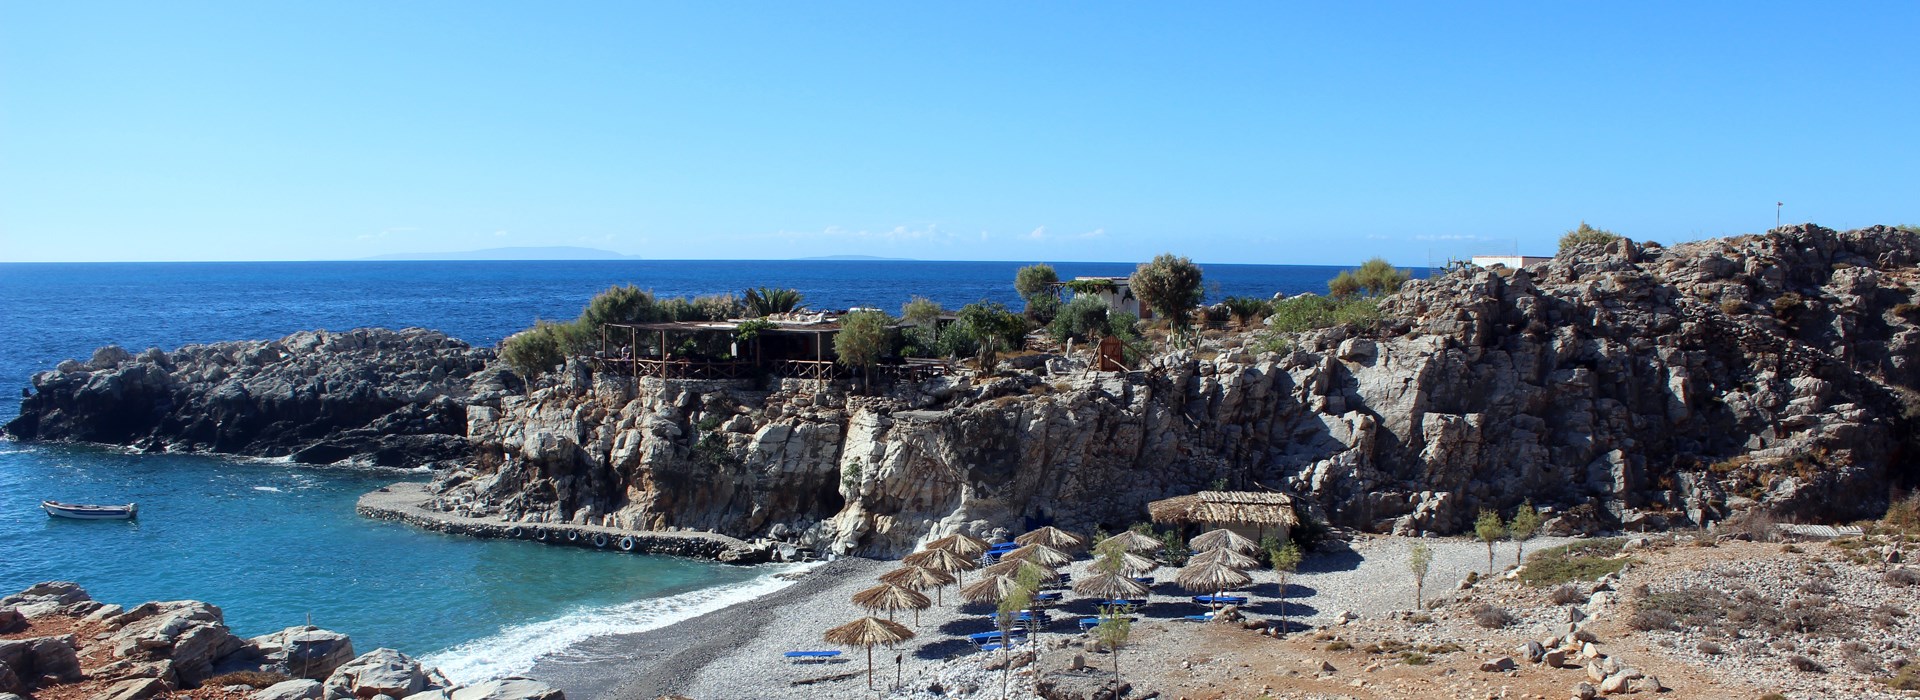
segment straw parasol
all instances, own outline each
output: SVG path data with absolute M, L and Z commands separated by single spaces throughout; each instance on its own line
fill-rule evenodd
M 929 549 L 907 555 L 903 561 L 906 565 L 923 567 L 956 575 L 960 581 L 964 583 L 964 572 L 978 568 L 977 561 L 948 549 Z
M 1019 582 L 1010 576 L 987 576 L 961 589 L 960 595 L 966 600 L 973 603 L 997 602 L 1016 591 L 1023 590 Z
M 1028 560 L 1014 559 L 1007 559 L 997 564 L 981 569 L 981 575 L 989 577 L 994 577 L 998 576 L 1017 579 L 1019 574 L 1025 571 L 1033 571 L 1042 582 L 1051 582 L 1059 580 L 1059 574 L 1051 568 L 1042 565 Z
M 1179 570 L 1176 580 L 1177 584 L 1190 591 L 1207 594 L 1216 594 L 1251 582 L 1251 577 L 1244 572 L 1216 562 L 1204 562 L 1196 564 L 1191 564 Z
M 883 644 L 890 645 L 913 638 L 915 634 L 899 623 L 875 617 L 869 616 L 841 626 L 833 628 L 825 632 L 824 639 L 827 643 L 850 647 L 864 647 L 867 652 L 868 677 L 869 689 L 873 688 L 872 646 Z
M 1250 553 L 1258 550 L 1259 546 L 1255 541 L 1224 528 L 1209 531 L 1192 539 L 1189 544 L 1193 550 L 1198 551 L 1221 549 L 1230 549 Z
M 1024 545 L 1043 545 L 1057 549 L 1071 551 L 1085 546 L 1085 538 L 1051 526 L 1045 526 L 1015 538 L 1015 542 Z
M 1073 589 L 1076 594 L 1103 599 L 1123 599 L 1142 598 L 1148 595 L 1150 591 L 1146 586 L 1118 573 L 1104 572 L 1087 577 L 1075 583 Z
M 966 557 L 977 557 L 988 549 L 989 545 L 984 541 L 964 534 L 957 533 L 928 542 L 923 548 L 928 549 L 946 549 Z
M 869 611 L 886 611 L 890 620 L 894 611 L 910 609 L 915 611 L 915 625 L 918 626 L 918 612 L 931 606 L 933 601 L 922 593 L 890 583 L 882 583 L 881 585 L 859 591 L 852 596 L 852 602 Z
M 1162 566 L 1159 561 L 1131 552 L 1121 554 L 1120 561 L 1120 573 L 1132 576 L 1144 575 Z
M 943 595 L 944 587 L 955 582 L 956 578 L 948 573 L 925 567 L 908 565 L 888 572 L 878 577 L 879 581 L 918 591 L 935 588 L 937 597 Z M 936 604 L 944 604 L 940 599 L 936 597 Z
M 1047 567 L 1059 567 L 1072 562 L 1073 558 L 1066 553 L 1047 545 L 1033 544 L 1014 549 L 1000 556 L 1002 561 L 1019 560 L 1030 561 L 1036 564 Z
M 1259 567 L 1259 561 L 1251 556 L 1232 549 L 1223 548 L 1205 551 L 1194 555 L 1188 559 L 1189 564 L 1198 563 L 1219 563 L 1238 570 L 1247 570 Z
M 1113 542 L 1119 542 L 1128 552 L 1158 552 L 1164 548 L 1164 543 L 1159 539 L 1137 532 L 1129 530 L 1113 536 L 1101 541 L 1100 545 L 1106 545 Z

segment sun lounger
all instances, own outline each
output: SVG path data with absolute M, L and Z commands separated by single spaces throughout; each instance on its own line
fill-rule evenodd
M 988 652 L 997 651 L 1007 646 L 997 642 L 986 644 L 979 646 L 980 651 Z
M 1105 618 L 1095 617 L 1086 617 L 1078 620 L 1078 625 L 1081 630 L 1090 630 L 1103 622 Z M 1138 617 L 1127 617 L 1129 621 L 1138 622 Z
M 1185 617 L 1182 619 L 1198 622 L 1208 622 L 1212 621 L 1214 617 L 1214 613 L 1207 613 L 1183 616 Z
M 992 631 L 990 632 L 977 633 L 968 635 L 969 641 L 977 645 L 981 645 L 1003 641 L 1002 634 L 998 631 Z M 1025 630 L 1015 628 L 1010 636 L 1016 642 L 1025 636 Z
M 1058 603 L 1062 598 L 1062 592 L 1058 591 L 1041 591 L 1033 595 L 1033 600 L 1037 603 Z
M 838 658 L 843 652 L 835 650 L 803 650 L 785 652 L 785 656 L 790 662 L 799 663 L 824 663 Z
M 1192 601 L 1197 604 L 1210 605 L 1245 605 L 1248 600 L 1246 596 L 1216 595 L 1193 596 Z
M 1107 607 L 1118 606 L 1130 606 L 1137 607 L 1147 605 L 1147 599 L 1141 599 L 1115 599 L 1099 601 L 1098 605 Z

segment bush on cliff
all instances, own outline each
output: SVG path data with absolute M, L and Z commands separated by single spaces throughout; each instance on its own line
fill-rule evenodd
M 1078 295 L 1059 310 L 1049 327 L 1049 331 L 1055 340 L 1063 343 L 1070 339 L 1085 341 L 1090 340 L 1106 333 L 1109 309 L 1105 302 L 1094 296 Z
M 1604 245 L 1622 237 L 1608 230 L 1594 228 L 1582 221 L 1577 228 L 1569 231 L 1563 235 L 1559 242 L 1559 251 L 1564 252 L 1579 246 L 1589 244 L 1597 244 Z
M 522 376 L 536 377 L 565 362 L 567 357 L 598 345 L 604 325 L 672 321 L 718 321 L 741 316 L 746 308 L 738 297 L 728 294 L 659 300 L 652 293 L 631 285 L 611 287 L 597 294 L 584 306 L 580 316 L 571 322 L 537 321 L 534 327 L 509 337 L 501 342 L 500 356 Z M 677 354 L 718 354 L 726 351 L 726 337 L 704 337 L 711 346 L 701 345 L 699 339 L 689 338 L 673 350 Z
M 1190 314 L 1192 309 L 1199 304 L 1203 296 L 1203 276 L 1201 268 L 1185 257 L 1162 253 L 1149 262 L 1141 264 L 1129 278 L 1129 290 L 1161 318 L 1166 320 L 1174 331 L 1184 334 L 1191 323 Z
M 500 355 L 516 372 L 526 377 L 535 377 L 565 362 L 566 357 L 579 346 L 579 325 L 574 323 L 558 323 L 547 321 L 537 321 L 534 327 L 511 336 L 502 341 Z
M 1353 297 L 1343 300 L 1309 293 L 1274 302 L 1268 320 L 1271 330 L 1283 333 L 1292 333 L 1341 325 L 1368 327 L 1377 322 L 1380 316 L 1377 301 L 1367 297 Z

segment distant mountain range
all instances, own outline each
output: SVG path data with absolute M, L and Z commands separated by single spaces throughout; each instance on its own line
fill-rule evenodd
M 912 261 L 917 259 L 909 258 L 887 257 L 848 254 L 846 255 L 833 255 L 798 258 L 796 260 L 819 261 Z
M 458 252 L 428 253 L 401 253 L 380 255 L 364 259 L 368 260 L 445 261 L 480 260 L 618 260 L 633 259 L 637 257 L 601 249 L 567 246 L 548 247 L 504 247 Z

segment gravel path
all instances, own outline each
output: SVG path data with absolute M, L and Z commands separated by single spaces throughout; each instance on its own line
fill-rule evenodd
M 1326 623 L 1344 609 L 1366 618 L 1414 608 L 1415 585 L 1408 564 L 1414 539 L 1401 537 L 1363 537 L 1350 542 L 1347 550 L 1311 554 L 1290 582 L 1290 597 L 1300 605 L 1289 610 L 1313 623 Z M 1423 590 L 1427 601 L 1450 595 L 1470 572 L 1487 573 L 1487 547 L 1479 541 L 1450 538 L 1422 538 L 1434 554 Z M 1495 543 L 1495 572 L 1512 566 L 1516 550 L 1512 542 Z M 1570 538 L 1539 537 L 1527 543 L 1529 553 L 1575 541 Z M 1270 571 L 1255 580 L 1273 580 Z

